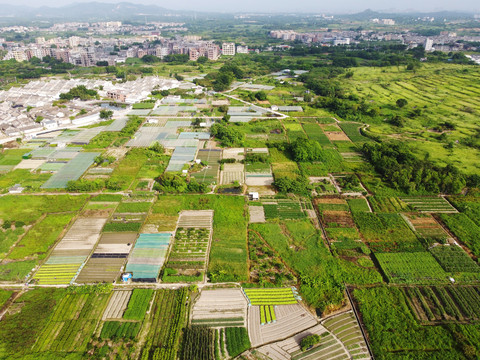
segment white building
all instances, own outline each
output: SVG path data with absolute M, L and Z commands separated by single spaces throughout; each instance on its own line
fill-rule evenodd
M 223 43 L 222 46 L 222 54 L 228 56 L 234 56 L 236 52 L 235 43 Z
M 433 49 L 433 39 L 427 38 L 425 42 L 424 47 L 425 51 L 432 51 Z
M 350 38 L 338 38 L 333 40 L 333 44 L 334 46 L 341 45 L 349 45 L 350 43 Z
M 80 42 L 80 38 L 77 36 L 71 36 L 73 37 L 69 37 L 68 40 L 69 47 L 73 48 L 78 47 L 78 46 Z
M 26 61 L 28 60 L 25 52 L 21 50 L 16 50 L 12 52 L 12 54 L 14 59 L 19 62 Z
M 156 56 L 162 59 L 166 56 L 170 54 L 170 51 L 168 47 L 157 47 L 156 50 Z
M 236 51 L 239 54 L 247 54 L 249 53 L 248 46 L 244 46 L 238 45 Z
M 41 125 L 47 130 L 52 130 L 57 128 L 58 126 L 57 122 L 55 120 L 45 119 L 41 121 Z

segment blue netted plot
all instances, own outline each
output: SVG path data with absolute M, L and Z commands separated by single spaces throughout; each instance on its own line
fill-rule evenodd
M 161 268 L 165 260 L 172 235 L 171 233 L 158 233 L 156 234 L 141 234 L 137 240 L 128 261 L 126 268 L 126 272 L 132 272 L 134 281 L 156 281 Z
M 163 140 L 159 140 L 159 141 L 164 147 L 168 148 L 187 147 L 192 147 L 197 148 L 199 140 L 193 139 L 167 139 Z
M 30 154 L 32 159 L 47 159 L 57 151 L 56 148 L 48 147 L 44 147 L 42 148 L 38 148 L 31 151 Z
M 163 131 L 161 127 L 142 127 L 135 133 L 134 138 L 130 140 L 127 144 L 127 146 L 134 147 L 147 147 L 157 140 L 157 138 L 162 131 Z
M 191 121 L 179 120 L 168 120 L 166 124 L 165 123 L 165 128 L 171 128 L 186 127 L 191 126 L 192 122 Z
M 95 157 L 99 156 L 101 153 L 94 152 L 88 153 L 80 153 L 74 158 L 64 166 L 55 174 L 46 181 L 41 187 L 42 188 L 50 189 L 53 188 L 66 188 L 68 181 L 72 180 L 76 180 L 93 164 Z
M 68 163 L 66 162 L 46 162 L 40 166 L 39 169 L 42 171 L 58 171 Z
M 128 116 L 146 116 L 150 114 L 151 110 L 147 110 L 133 109 L 128 114 Z
M 191 139 L 208 140 L 210 137 L 210 133 L 208 132 L 183 132 L 179 134 L 178 139 Z
M 106 128 L 105 131 L 109 131 L 116 132 L 121 131 L 125 126 L 128 120 L 128 118 L 124 118 L 120 119 L 117 119 Z
M 79 147 L 68 147 L 70 148 L 65 148 L 57 150 L 47 158 L 49 160 L 72 159 L 78 155 L 82 149 Z
M 179 111 L 178 107 L 176 106 L 170 106 L 166 105 L 168 106 L 160 106 L 154 110 L 151 114 L 151 115 L 164 116 L 176 116 Z
M 166 170 L 168 172 L 177 171 L 181 171 L 185 164 L 194 160 L 197 152 L 197 147 L 176 147 L 173 153 L 168 166 Z
M 68 142 L 74 144 L 78 144 L 82 145 L 87 144 L 96 136 L 101 132 L 105 130 L 105 126 L 98 126 L 100 127 L 96 127 L 83 130 L 70 139 Z M 58 141 L 58 138 L 55 140 Z

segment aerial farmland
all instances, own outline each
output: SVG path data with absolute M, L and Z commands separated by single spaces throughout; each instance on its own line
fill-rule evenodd
M 163 43 L 184 37 L 184 24 L 165 25 L 155 49 L 146 38 L 160 36 L 143 29 L 135 35 L 137 56 L 118 63 L 76 67 L 60 75 L 0 82 L 0 113 L 9 110 L 22 121 L 7 120 L 9 127 L 0 129 L 0 359 L 282 360 L 453 359 L 471 360 L 480 358 L 480 181 L 478 159 L 479 66 L 431 52 L 419 58 L 413 50 L 380 43 L 384 60 L 373 59 L 373 49 L 326 46 L 313 47 L 269 35 L 259 35 L 256 54 L 223 55 L 215 60 L 178 53 L 157 57 L 164 50 Z M 239 17 L 231 32 L 257 33 L 259 25 Z M 185 42 L 191 52 L 193 39 L 216 35 L 198 22 L 199 35 Z M 33 124 L 32 131 L 12 135 L 11 129 L 24 121 Z M 109 53 L 126 53 L 128 46 L 116 42 Z M 315 20 L 315 30 L 334 21 L 323 17 Z M 0 68 L 20 66 L 9 59 Z M 259 20 L 263 30 L 274 25 Z M 210 51 L 219 46 L 208 41 Z M 357 27 L 373 24 L 351 22 Z M 122 36 L 132 40 L 129 29 Z M 462 46 L 473 46 L 471 41 L 463 41 Z

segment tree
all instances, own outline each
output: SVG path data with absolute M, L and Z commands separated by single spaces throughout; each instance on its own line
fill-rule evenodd
M 202 56 L 197 59 L 197 63 L 204 64 L 208 61 L 208 58 L 204 56 Z
M 244 135 L 239 131 L 229 126 L 221 124 L 215 124 L 210 128 L 211 135 L 221 140 L 223 146 L 231 147 L 235 145 L 239 145 L 242 143 Z
M 255 98 L 260 101 L 264 101 L 267 100 L 267 93 L 264 91 L 259 91 L 255 93 Z
M 165 173 L 155 179 L 156 183 L 155 188 L 165 193 L 205 193 L 208 189 L 207 184 L 203 183 L 199 183 L 193 178 L 190 179 L 190 181 L 185 177 L 178 174 L 168 172 L 170 173 Z
M 84 101 L 94 99 L 98 97 L 98 92 L 92 89 L 87 89 L 84 85 L 80 85 L 78 86 L 73 88 L 68 91 L 70 92 L 65 93 L 61 93 L 59 97 L 60 97 L 61 100 L 68 100 L 79 99 Z
M 100 112 L 100 118 L 105 120 L 108 119 L 112 118 L 113 114 L 113 112 L 112 110 L 102 109 Z
M 316 344 L 320 342 L 321 338 L 320 335 L 316 334 L 312 334 L 312 335 L 307 336 L 301 340 L 301 350 L 304 351 Z
M 402 98 L 396 101 L 396 105 L 400 108 L 402 108 L 408 104 L 408 101 L 406 99 Z
M 318 161 L 322 159 L 323 151 L 321 146 L 318 142 L 314 140 L 302 139 L 296 139 L 290 146 L 290 150 L 292 153 L 294 160 L 298 162 L 303 162 Z
M 152 144 L 149 148 L 149 150 L 151 150 L 158 154 L 164 154 L 165 150 L 165 149 L 157 140 L 156 142 Z
M 395 126 L 399 127 L 403 127 L 405 122 L 403 118 L 397 115 L 396 115 L 389 119 L 389 123 Z
M 230 86 L 233 81 L 234 77 L 231 73 L 219 73 L 213 83 L 213 88 L 214 90 L 219 92 L 227 90 Z
M 142 62 L 147 63 L 155 63 L 160 61 L 161 60 L 157 57 L 153 55 L 146 55 L 141 58 Z

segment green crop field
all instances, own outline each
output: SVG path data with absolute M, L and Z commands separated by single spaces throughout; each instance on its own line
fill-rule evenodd
M 441 214 L 440 217 L 441 219 L 454 235 L 458 237 L 458 239 L 468 246 L 468 247 L 476 256 L 480 256 L 480 227 L 467 216 L 462 213 L 457 214 Z
M 142 352 L 142 356 L 147 356 L 160 359 L 171 360 L 176 359 L 180 338 L 181 330 L 185 323 L 186 319 L 185 301 L 187 294 L 186 287 L 179 290 L 160 290 L 156 292 L 154 303 L 152 310 L 152 321 L 145 346 Z
M 149 289 L 134 289 L 131 296 L 127 307 L 123 316 L 124 319 L 142 321 L 145 315 L 145 314 L 149 307 L 151 299 L 153 295 L 153 290 Z
M 48 323 L 35 343 L 34 350 L 42 352 L 47 351 L 70 352 L 74 351 L 79 352 L 84 352 L 107 303 L 108 298 L 108 294 L 67 294 L 58 304 Z
M 153 203 L 150 202 L 122 202 L 118 207 L 115 212 L 122 213 L 143 213 L 148 212 Z
M 465 253 L 460 247 L 456 246 L 437 246 L 430 249 L 430 251 L 444 269 L 445 271 L 453 273 L 480 273 L 480 266 Z
M 352 142 L 357 143 L 361 143 L 370 141 L 372 140 L 364 136 L 360 133 L 359 128 L 363 125 L 356 123 L 341 122 L 339 125 L 340 127 L 350 139 Z
M 477 325 L 454 325 L 459 332 L 452 334 L 445 326 L 424 326 L 420 325 L 407 300 L 402 289 L 395 287 L 375 287 L 363 289 L 353 290 L 353 296 L 358 303 L 374 354 L 378 354 L 381 359 L 389 359 L 398 358 L 399 353 L 415 358 L 420 353 L 425 353 L 425 349 L 429 349 L 428 354 L 438 358 L 463 358 L 462 351 L 450 346 L 458 340 L 458 336 L 464 335 L 466 344 L 473 343 L 480 333 Z M 443 292 L 448 290 L 442 287 L 434 287 L 434 295 L 444 308 L 447 314 L 453 314 L 458 305 L 453 304 L 447 299 L 451 299 L 450 295 Z M 445 295 L 446 304 L 440 295 Z M 434 307 L 433 302 L 428 305 Z M 446 310 L 448 306 L 452 310 Z M 419 304 L 420 310 L 423 305 Z
M 381 214 L 361 212 L 355 212 L 353 217 L 358 228 L 371 249 L 378 252 L 401 251 L 419 251 L 423 250 L 423 246 L 416 236 L 400 215 L 396 214 Z
M 299 202 L 295 201 L 283 200 L 271 200 L 265 201 L 263 205 L 266 219 L 272 219 L 276 218 L 285 219 L 300 219 L 306 217 L 305 213 L 303 212 Z
M 414 252 L 404 253 L 400 252 L 398 253 L 377 253 L 375 255 L 380 265 L 390 282 L 395 283 L 403 283 L 408 284 L 417 283 L 421 284 L 444 283 L 448 283 L 448 278 L 447 274 L 442 268 L 431 254 L 427 252 Z
M 145 102 L 143 103 L 137 103 L 132 105 L 132 108 L 135 109 L 153 109 L 155 105 L 155 103 Z
M 347 201 L 351 211 L 354 212 L 370 212 L 370 208 L 369 207 L 366 199 L 362 198 L 357 198 L 359 199 L 348 199 Z
M 73 218 L 73 214 L 48 214 L 45 218 L 38 222 L 21 240 L 12 250 L 8 257 L 9 259 L 16 260 L 32 256 L 35 256 L 40 259 L 44 258 L 48 250 L 58 238 L 61 232 L 63 231 Z
M 331 144 L 330 140 L 328 138 L 325 134 L 322 129 L 318 124 L 313 123 L 304 123 L 306 124 L 302 124 L 303 128 L 309 139 L 317 141 L 322 145 L 326 146 L 330 146 Z
M 152 211 L 155 214 L 162 214 L 168 216 L 177 216 L 181 210 L 214 210 L 213 229 L 213 236 L 210 254 L 208 269 L 209 276 L 213 282 L 243 280 L 247 280 L 247 223 L 244 214 L 245 199 L 241 197 L 221 196 L 216 195 L 190 196 L 165 196 L 159 197 L 158 201 L 154 204 Z

